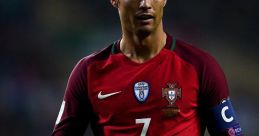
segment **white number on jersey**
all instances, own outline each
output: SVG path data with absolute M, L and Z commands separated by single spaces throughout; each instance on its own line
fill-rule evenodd
M 146 136 L 147 131 L 151 120 L 151 118 L 142 118 L 140 119 L 136 119 L 136 124 L 144 123 L 144 125 L 142 129 L 141 135 L 139 136 Z

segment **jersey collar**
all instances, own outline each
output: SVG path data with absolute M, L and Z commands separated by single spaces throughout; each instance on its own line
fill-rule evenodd
M 176 39 L 171 36 L 170 34 L 166 33 L 167 37 L 166 39 L 166 43 L 164 47 L 165 48 L 169 50 L 174 50 L 176 43 Z M 120 46 L 120 41 L 122 40 L 118 40 L 116 41 L 112 44 L 112 48 L 111 53 L 114 54 L 121 53 Z

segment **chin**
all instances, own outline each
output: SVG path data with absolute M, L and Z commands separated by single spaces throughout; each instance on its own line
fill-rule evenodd
M 142 27 L 138 29 L 137 32 L 138 35 L 147 36 L 153 32 L 155 30 L 153 28 L 149 27 Z

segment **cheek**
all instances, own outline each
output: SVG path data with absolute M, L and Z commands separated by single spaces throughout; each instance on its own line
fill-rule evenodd
M 162 5 L 160 6 L 156 6 L 156 8 L 155 9 L 157 18 L 160 19 L 163 17 L 163 9 Z
M 131 3 L 133 2 L 126 2 L 131 0 L 125 0 L 121 6 L 120 8 L 121 14 L 123 18 L 123 20 L 127 21 L 131 21 L 129 22 L 133 21 L 135 13 L 136 13 L 136 6 Z
M 131 12 L 130 9 L 129 9 L 125 7 L 121 12 L 121 16 L 124 21 L 125 22 L 129 22 L 131 17 L 129 16 L 131 16 Z

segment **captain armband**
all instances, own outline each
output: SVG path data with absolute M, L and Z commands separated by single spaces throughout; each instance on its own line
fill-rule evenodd
M 242 130 L 238 122 L 233 108 L 231 104 L 230 99 L 225 99 L 227 100 L 224 100 L 218 105 L 212 108 L 210 114 L 211 114 L 210 123 L 212 124 L 209 124 L 212 130 L 213 134 L 222 134 L 232 136 L 242 136 Z

